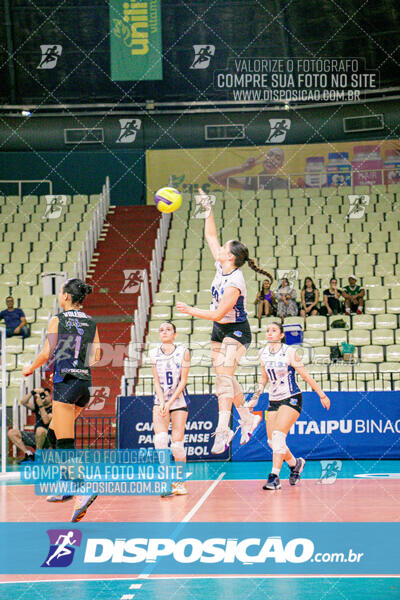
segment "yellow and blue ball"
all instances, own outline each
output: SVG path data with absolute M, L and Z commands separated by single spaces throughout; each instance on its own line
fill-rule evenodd
M 179 191 L 171 187 L 163 187 L 156 192 L 154 200 L 159 211 L 165 213 L 170 213 L 176 211 L 181 206 L 182 202 L 182 196 Z

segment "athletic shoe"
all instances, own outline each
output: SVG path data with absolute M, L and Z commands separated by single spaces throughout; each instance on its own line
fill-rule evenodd
M 290 468 L 289 484 L 293 486 L 296 485 L 298 481 L 299 481 L 306 462 L 304 458 L 301 457 L 296 459 L 296 465 Z
M 256 414 L 251 413 L 250 416 L 251 417 L 249 421 L 239 420 L 240 428 L 241 426 L 241 435 L 240 444 L 243 445 L 249 442 L 254 432 L 260 423 L 261 421 L 261 416 Z
M 29 453 L 25 453 L 24 457 L 20 460 L 19 459 L 18 464 L 22 464 L 26 462 L 34 461 L 35 459 L 34 454 L 31 452 L 27 452 Z
M 263 487 L 264 490 L 274 490 L 281 489 L 281 485 L 280 480 L 278 475 L 272 473 L 268 475 L 268 479 L 266 483 Z
M 86 513 L 90 505 L 94 502 L 98 495 L 86 495 L 84 496 L 76 496 L 75 503 L 75 509 L 72 516 L 71 522 L 78 522 L 82 520 Z
M 165 493 L 160 496 L 163 498 L 170 497 L 174 496 L 185 495 L 188 493 L 184 482 L 180 481 L 181 482 L 176 482 L 172 483 L 171 487 L 168 492 Z
M 234 436 L 234 432 L 230 428 L 220 431 L 216 431 L 211 435 L 215 436 L 215 440 L 212 448 L 211 449 L 211 453 L 216 454 L 222 454 L 228 449 L 231 442 Z
M 73 498 L 73 495 L 50 495 L 46 497 L 46 501 L 51 502 L 63 502 L 69 500 Z
M 184 482 L 182 481 L 178 481 L 180 482 L 172 483 L 172 495 L 185 495 L 188 493 Z
M 361 308 L 358 308 L 356 314 L 359 315 L 363 314 Z

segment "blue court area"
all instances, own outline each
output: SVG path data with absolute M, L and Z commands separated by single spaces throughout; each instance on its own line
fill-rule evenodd
M 32 583 L 12 583 L 0 585 L 0 598 L 6 600 L 13 598 L 32 600 L 64 600 L 66 596 L 83 600 L 163 600 L 175 598 L 181 600 L 276 600 L 396 600 L 400 599 L 400 578 L 287 578 L 170 578 L 166 579 L 126 580 L 53 581 Z

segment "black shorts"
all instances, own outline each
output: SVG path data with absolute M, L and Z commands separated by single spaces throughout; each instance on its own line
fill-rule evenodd
M 173 409 L 172 408 L 169 412 L 171 413 L 173 412 L 180 411 L 187 412 L 188 414 L 188 408 L 187 406 L 185 407 L 181 407 Z
M 278 410 L 280 406 L 285 405 L 290 407 L 301 413 L 302 409 L 302 393 L 298 393 L 288 398 L 278 401 L 269 401 L 268 412 L 274 412 Z
M 54 384 L 53 389 L 53 401 L 62 402 L 75 405 L 79 407 L 84 407 L 90 401 L 90 388 L 92 384 L 91 380 L 84 380 L 76 378 L 70 375 L 66 375 L 63 381 Z
M 22 430 L 21 433 L 22 440 L 25 446 L 32 447 L 34 450 L 36 447 L 36 438 L 35 434 L 36 432 L 36 428 L 35 431 L 26 431 Z M 46 436 L 46 438 L 44 442 L 43 448 L 48 448 L 51 446 L 50 445 Z M 47 427 L 39 426 L 41 427 L 47 430 Z
M 211 336 L 211 341 L 220 342 L 222 343 L 225 337 L 229 337 L 234 339 L 241 343 L 247 349 L 251 342 L 252 337 L 250 327 L 248 321 L 246 321 L 235 323 L 229 323 L 223 324 L 214 322 Z

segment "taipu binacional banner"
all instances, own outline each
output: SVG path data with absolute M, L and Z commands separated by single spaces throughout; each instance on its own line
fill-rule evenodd
M 340 142 L 299 145 L 277 143 L 271 144 L 274 140 L 272 134 L 279 124 L 273 124 L 265 117 L 265 136 L 269 140 L 266 146 L 213 148 L 186 148 L 174 150 L 146 150 L 147 203 L 152 204 L 154 192 L 162 186 L 169 185 L 185 193 L 197 192 L 200 186 L 207 194 L 226 189 L 247 190 L 284 190 L 290 188 L 342 187 L 345 194 L 351 186 L 371 185 L 373 194 L 375 185 L 400 183 L 400 169 L 399 140 L 390 139 L 361 142 Z
M 400 458 L 400 392 L 335 392 L 327 393 L 332 403 L 329 412 L 323 408 L 316 393 L 306 392 L 303 396 L 303 411 L 288 435 L 287 442 L 294 454 L 313 459 L 396 459 Z M 262 394 L 254 411 L 262 416 L 263 420 L 254 434 L 250 442 L 244 446 L 240 446 L 238 435 L 232 440 L 232 461 L 243 461 L 271 460 L 271 450 L 268 445 L 265 424 L 267 414 L 268 402 L 267 394 Z M 234 429 L 238 424 L 238 414 L 234 410 Z
M 162 80 L 162 50 L 161 27 L 161 0 L 143 0 L 139 3 L 133 0 L 110 0 L 110 33 L 111 55 L 111 77 L 113 81 L 146 80 Z
M 0 523 L 0 573 L 5 574 L 98 574 L 180 574 L 267 575 L 333 575 L 398 574 L 398 540 L 400 533 L 400 523 L 159 523 L 15 523 Z
M 188 461 L 228 460 L 230 456 L 230 450 L 218 455 L 213 455 L 210 451 L 214 441 L 212 434 L 216 430 L 218 419 L 218 403 L 215 395 L 190 395 L 188 407 L 189 411 L 185 431 L 184 441 Z M 152 422 L 153 396 L 127 396 L 118 398 L 117 409 L 118 432 L 119 438 L 119 448 L 149 448 L 153 446 L 153 426 Z

